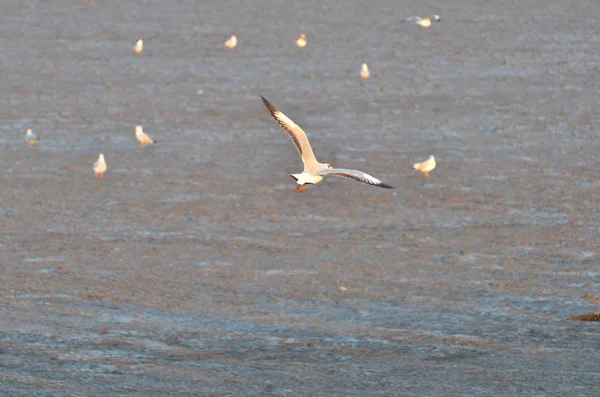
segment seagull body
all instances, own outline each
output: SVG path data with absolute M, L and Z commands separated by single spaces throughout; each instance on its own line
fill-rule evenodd
M 102 179 L 107 169 L 107 165 L 103 154 L 101 152 L 98 157 L 97 161 L 94 164 L 93 168 L 96 178 Z
M 143 39 L 138 39 L 134 47 L 134 51 L 139 54 L 140 53 L 143 51 Z
M 361 69 L 360 75 L 363 80 L 369 79 L 370 73 L 367 63 L 363 63 Z
M 358 170 L 335 168 L 326 163 L 321 163 L 317 161 L 305 132 L 290 119 L 275 107 L 263 97 L 261 95 L 262 100 L 272 116 L 287 133 L 292 140 L 294 142 L 304 164 L 304 169 L 302 173 L 294 174 L 289 175 L 298 183 L 296 189 L 302 192 L 310 185 L 320 183 L 327 175 L 342 177 L 351 179 L 375 186 L 390 189 L 395 188 L 386 184 L 370 175 Z
M 299 48 L 304 48 L 307 44 L 307 40 L 305 34 L 302 34 L 297 38 L 296 43 Z
M 157 143 L 144 132 L 142 126 L 139 125 L 135 127 L 135 134 L 136 138 L 140 144 L 140 145 L 143 149 L 145 146 Z
M 236 47 L 238 42 L 237 37 L 234 35 L 232 35 L 224 44 L 227 48 L 232 49 Z
M 431 156 L 426 160 L 422 162 L 413 164 L 413 169 L 423 172 L 425 176 L 429 176 L 429 172 L 436 168 L 436 163 L 435 158 L 433 155 L 429 155 Z
M 37 145 L 38 140 L 37 136 L 32 132 L 31 128 L 28 128 L 24 137 L 24 139 L 28 145 L 29 146 L 34 146 L 36 143 Z
M 436 22 L 441 20 L 441 17 L 438 15 L 434 15 L 430 17 L 424 17 L 424 18 L 417 16 L 413 16 L 406 19 L 407 22 L 413 22 L 418 25 L 426 28 L 431 26 L 432 25 L 432 21 L 436 21 Z

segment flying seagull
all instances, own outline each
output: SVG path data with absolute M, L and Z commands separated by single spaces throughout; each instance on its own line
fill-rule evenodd
M 422 27 L 427 28 L 431 26 L 433 21 L 437 21 L 435 22 L 441 21 L 441 17 L 438 15 L 434 15 L 430 17 L 424 17 L 424 18 L 417 16 L 413 16 L 406 19 L 405 21 L 410 22 L 412 22 Z
M 305 132 L 297 125 L 262 96 L 262 100 L 272 116 L 287 133 L 295 144 L 304 164 L 304 169 L 302 173 L 298 174 L 290 174 L 297 184 L 296 190 L 303 192 L 308 186 L 321 182 L 325 176 L 337 176 L 351 179 L 375 186 L 388 189 L 393 189 L 394 187 L 384 183 L 370 175 L 358 170 L 335 168 L 326 163 L 321 163 L 317 161 Z

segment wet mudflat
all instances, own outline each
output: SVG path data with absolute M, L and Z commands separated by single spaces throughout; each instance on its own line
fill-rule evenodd
M 519 1 L 509 2 L 451 1 L 418 6 L 409 1 L 337 2 L 308 7 L 303 2 L 161 1 L 130 2 L 4 1 L 2 7 L 0 73 L 0 184 L 0 396 L 223 396 L 227 395 L 452 396 L 596 396 L 600 394 L 600 331 L 598 323 L 567 321 L 569 317 L 598 311 L 600 290 L 600 143 L 599 2 Z M 398 188 L 388 191 L 333 177 L 299 194 L 288 174 L 302 169 L 294 146 L 260 103 L 262 94 L 307 131 L 320 161 L 363 170 Z M 410 15 L 440 14 L 443 21 L 426 30 L 400 21 Z M 427 179 L 411 170 L 410 164 L 435 153 L 439 166 Z M 137 123 L 160 144 L 141 150 L 132 136 Z M 110 167 L 104 180 L 93 179 L 92 164 L 102 151 Z M 37 148 L 28 148 L 21 137 L 30 126 L 42 138 Z M 368 62 L 372 76 L 362 85 L 358 76 L 361 63 Z M 232 33 L 238 36 L 239 46 L 231 51 L 222 44 Z M 298 51 L 294 41 L 305 32 L 309 45 Z M 145 52 L 134 55 L 133 44 L 144 37 Z

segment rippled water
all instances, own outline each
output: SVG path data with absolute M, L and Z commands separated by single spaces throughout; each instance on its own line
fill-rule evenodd
M 600 299 L 599 133 L 598 2 L 507 2 L 449 1 L 416 6 L 416 2 L 330 2 L 310 6 L 302 2 L 149 2 L 5 2 L 2 6 L 0 73 L 0 164 L 2 168 L 0 258 L 0 393 L 12 396 L 53 395 L 216 395 L 598 396 L 599 324 L 566 320 L 570 317 L 598 311 Z M 391 191 L 331 178 L 298 194 L 288 174 L 302 170 L 294 146 L 263 108 L 262 94 L 307 131 L 319 160 L 343 167 L 357 167 L 398 188 Z M 434 153 L 439 165 L 428 179 L 411 171 L 411 163 Z M 426 30 L 400 22 L 410 15 L 440 14 L 443 21 Z M 160 144 L 141 150 L 134 141 L 134 127 L 139 124 Z M 104 180 L 93 179 L 92 164 L 102 151 L 109 167 Z M 28 127 L 42 138 L 37 148 L 28 148 L 22 137 Z M 368 62 L 372 77 L 362 85 L 358 73 L 363 62 Z M 230 52 L 222 44 L 232 33 L 238 36 L 239 46 Z M 299 51 L 293 41 L 303 31 L 309 46 Z M 133 54 L 136 38 L 144 38 L 145 52 Z

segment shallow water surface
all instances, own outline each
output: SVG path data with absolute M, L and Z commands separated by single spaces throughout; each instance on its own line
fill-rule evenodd
M 407 1 L 329 2 L 309 7 L 305 2 L 151 1 L 138 2 L 4 1 L 0 29 L 0 108 L 4 109 L 0 141 L 1 192 L 0 221 L 0 394 L 14 396 L 82 395 L 173 396 L 275 395 L 412 396 L 600 396 L 600 331 L 597 323 L 566 320 L 570 317 L 598 311 L 600 290 L 599 139 L 600 115 L 598 67 L 599 3 L 543 1 L 490 2 L 455 0 L 422 4 Z M 357 167 L 398 188 L 388 191 L 333 177 L 298 194 L 288 174 L 302 169 L 294 146 L 263 107 L 262 94 L 307 131 L 319 160 L 343 167 Z M 410 15 L 440 14 L 443 20 L 426 30 L 400 21 Z M 409 167 L 433 152 L 439 166 L 427 179 Z M 160 144 L 142 150 L 134 141 L 134 127 L 139 124 Z M 104 180 L 93 179 L 92 164 L 102 151 L 109 167 Z M 28 148 L 22 137 L 29 126 L 42 138 L 37 148 Z M 368 62 L 372 75 L 363 85 L 358 75 L 362 62 Z M 238 47 L 229 51 L 222 43 L 233 33 L 239 37 Z M 306 32 L 309 46 L 298 51 L 294 38 Z M 144 38 L 145 52 L 133 54 L 136 38 Z

